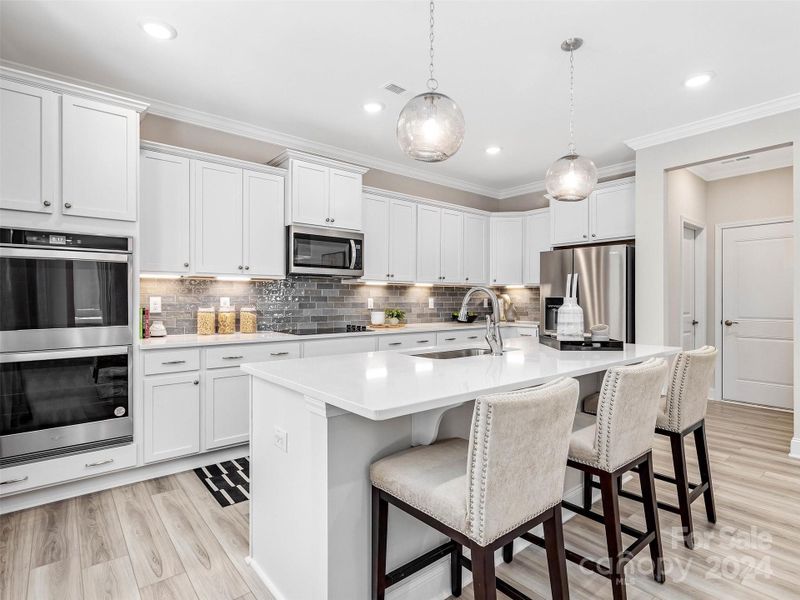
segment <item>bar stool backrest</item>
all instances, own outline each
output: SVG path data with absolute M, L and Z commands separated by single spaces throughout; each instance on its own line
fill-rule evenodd
M 679 353 L 673 363 L 668 383 L 665 411 L 668 419 L 668 430 L 680 432 L 692 425 L 705 418 L 708 396 L 711 385 L 718 352 L 714 346 L 704 346 L 698 349 Z
M 664 359 L 654 358 L 638 364 L 607 369 L 603 382 L 598 402 L 595 448 L 598 450 L 598 468 L 611 472 L 652 449 L 655 425 L 663 386 L 667 371 L 667 365 Z
M 479 397 L 475 403 L 469 444 L 467 504 L 469 537 L 485 546 L 560 502 L 562 497 L 570 436 L 578 399 L 579 386 L 575 379 L 562 378 L 541 386 L 512 392 Z

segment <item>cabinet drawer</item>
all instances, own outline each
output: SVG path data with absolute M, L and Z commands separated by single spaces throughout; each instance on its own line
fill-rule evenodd
M 538 329 L 535 327 L 505 327 L 500 329 L 502 337 L 506 339 L 519 338 L 519 337 L 526 338 L 534 338 L 538 337 Z
M 0 469 L 0 495 L 10 494 L 73 480 L 102 474 L 136 466 L 137 462 L 136 444 L 127 445 L 51 459 L 29 464 L 12 466 Z
M 271 343 L 267 344 L 242 344 L 230 346 L 210 348 L 206 349 L 206 368 L 216 368 L 236 366 L 244 363 L 296 358 L 300 358 L 300 343 Z
M 441 332 L 437 333 L 437 345 L 472 343 L 472 342 L 479 343 L 484 339 L 485 335 L 482 329 L 472 329 L 465 331 L 459 331 Z
M 157 351 L 148 351 L 144 352 L 144 374 L 149 375 L 199 370 L 200 364 L 200 351 L 197 347 L 188 349 L 181 349 Z
M 436 344 L 436 335 L 433 331 L 428 333 L 414 334 L 400 334 L 384 335 L 379 337 L 378 346 L 379 350 L 394 350 L 415 347 L 428 346 Z

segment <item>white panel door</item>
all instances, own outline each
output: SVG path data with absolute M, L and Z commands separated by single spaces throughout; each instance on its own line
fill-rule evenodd
M 389 266 L 390 280 L 394 282 L 416 282 L 416 248 L 417 208 L 415 203 L 399 200 L 391 200 L 389 215 Z
M 212 369 L 205 372 L 204 412 L 205 422 L 205 435 L 204 448 L 209 449 L 248 442 L 249 436 L 249 404 L 250 376 L 242 372 L 239 367 L 220 369 Z
M 635 237 L 635 186 L 631 181 L 620 185 L 597 189 L 590 197 L 590 241 L 597 241 L 610 239 L 631 238 Z
M 464 281 L 471 284 L 484 284 L 488 282 L 488 219 L 479 215 L 464 214 L 464 223 L 463 255 L 464 259 Z
M 681 261 L 682 274 L 681 285 L 682 292 L 681 305 L 681 345 L 684 350 L 691 350 L 697 348 L 696 331 L 697 320 L 696 315 L 697 307 L 695 306 L 696 292 L 695 288 L 696 274 L 696 231 L 689 227 L 684 227 L 683 232 Z
M 492 217 L 491 222 L 491 242 L 492 246 L 491 259 L 492 285 L 519 285 L 523 283 L 523 231 L 524 221 L 523 217 Z
M 286 229 L 284 225 L 284 179 L 280 176 L 253 171 L 243 170 L 243 258 L 245 275 L 283 277 L 286 273 Z
M 301 161 L 293 160 L 291 167 L 291 178 L 292 222 L 316 225 L 330 225 L 329 202 L 329 171 L 327 167 Z
M 567 202 L 550 200 L 551 229 L 552 245 L 581 243 L 589 241 L 589 198 L 576 202 Z
M 364 272 L 363 279 L 381 281 L 390 279 L 389 255 L 391 240 L 389 232 L 389 199 L 365 196 L 363 202 L 364 265 Z
M 59 137 L 58 95 L 46 90 L 0 79 L 0 208 L 36 212 L 51 213 L 57 202 Z
M 722 397 L 726 399 L 785 408 L 793 408 L 793 224 L 788 222 L 724 229 L 722 247 L 722 358 L 723 362 Z
M 441 209 L 420 204 L 417 209 L 417 233 L 416 237 L 417 245 L 417 281 L 423 283 L 441 283 Z
M 441 277 L 443 282 L 460 283 L 464 281 L 463 276 L 463 213 L 445 208 L 441 213 Z
M 356 173 L 335 169 L 330 169 L 329 180 L 329 216 L 331 220 L 329 224 L 334 227 L 348 229 L 361 230 L 362 224 L 362 176 Z
M 198 452 L 200 448 L 200 398 L 199 373 L 183 373 L 144 378 L 144 461 L 150 462 L 182 456 Z
M 539 212 L 525 217 L 525 253 L 524 258 L 525 280 L 525 284 L 532 285 L 539 285 L 540 281 L 540 253 L 551 250 L 550 231 L 550 218 L 549 211 Z
M 142 272 L 155 272 L 186 273 L 190 271 L 190 161 L 185 158 L 163 153 L 143 150 L 140 159 L 140 232 L 139 256 Z
M 137 192 L 139 140 L 139 115 L 134 111 L 80 98 L 64 95 L 62 99 L 62 212 L 66 215 L 133 221 L 137 218 Z
M 241 238 L 242 234 L 243 199 L 242 188 L 242 169 L 200 161 L 193 161 L 194 181 L 192 192 L 193 211 L 195 222 L 195 250 L 196 272 L 216 274 L 243 274 L 244 270 Z

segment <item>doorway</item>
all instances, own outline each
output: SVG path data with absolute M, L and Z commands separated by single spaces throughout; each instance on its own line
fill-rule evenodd
M 684 350 L 692 350 L 706 344 L 706 244 L 705 227 L 682 217 L 681 264 L 681 345 Z

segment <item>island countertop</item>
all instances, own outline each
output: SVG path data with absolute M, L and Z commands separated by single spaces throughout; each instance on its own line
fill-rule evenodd
M 610 367 L 640 362 L 649 358 L 670 356 L 680 351 L 678 347 L 626 344 L 622 351 L 592 351 L 570 352 L 558 351 L 531 340 L 518 338 L 508 341 L 505 355 L 496 357 L 489 355 L 452 359 L 433 359 L 415 356 L 435 348 L 418 348 L 408 352 L 387 351 L 327 356 L 272 362 L 250 363 L 241 366 L 244 371 L 254 376 L 303 394 L 344 410 L 372 420 L 384 420 L 454 405 L 474 399 L 482 394 L 502 392 L 540 384 L 561 376 L 573 377 L 604 370 Z M 462 347 L 476 347 L 472 344 L 461 346 L 452 345 L 442 349 L 450 350 Z

